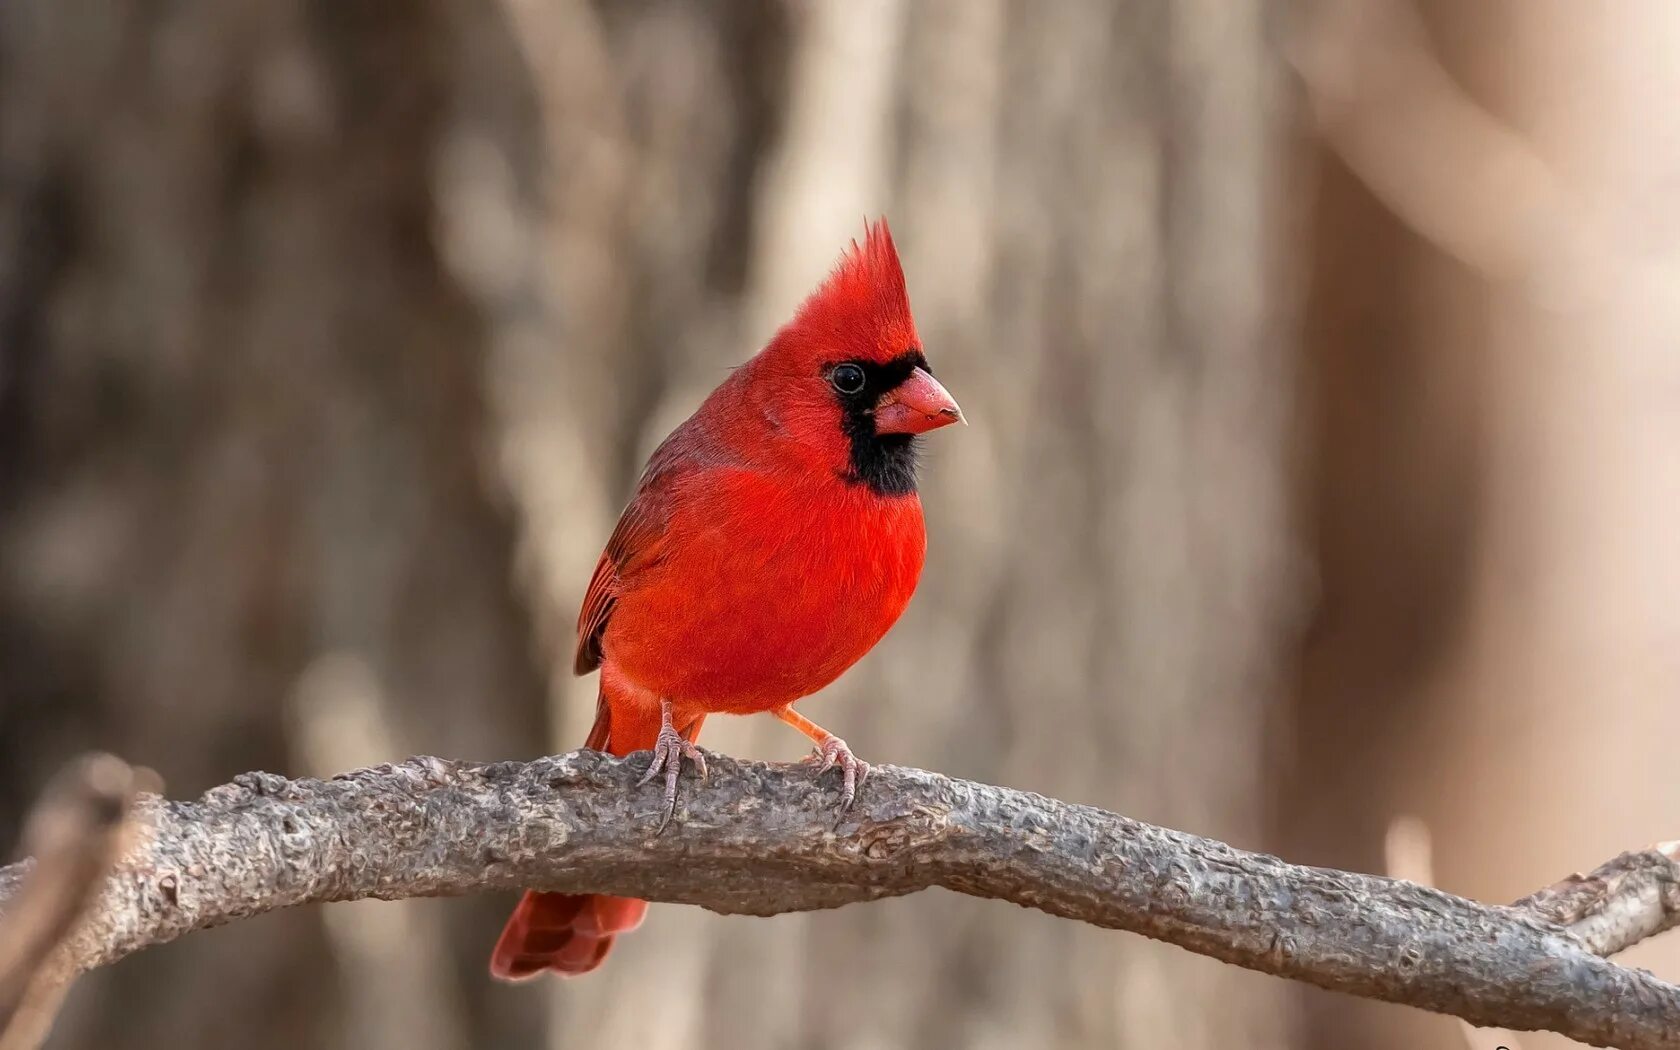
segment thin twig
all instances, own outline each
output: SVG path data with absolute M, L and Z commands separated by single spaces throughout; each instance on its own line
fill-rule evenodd
M 1576 874 L 1515 904 L 1570 930 L 1592 951 L 1601 955 L 1613 955 L 1645 939 L 1680 925 L 1680 841 L 1669 841 L 1641 851 L 1627 852 L 1588 874 Z

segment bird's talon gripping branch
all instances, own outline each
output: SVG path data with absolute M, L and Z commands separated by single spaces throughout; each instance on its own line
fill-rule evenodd
M 703 783 L 708 778 L 708 769 L 704 755 L 696 745 L 682 736 L 674 726 L 671 701 L 662 701 L 661 728 L 652 750 L 652 757 L 648 768 L 638 783 L 638 787 L 648 785 L 662 770 L 664 774 L 664 813 L 656 833 L 663 831 L 674 815 L 682 760 L 685 756 L 694 763 Z
M 813 753 L 806 761 L 821 763 L 815 773 L 819 776 L 838 764 L 842 772 L 842 797 L 838 811 L 842 815 L 849 810 L 855 798 L 856 788 L 864 783 L 870 772 L 869 764 L 856 757 L 844 740 L 824 729 L 787 705 L 774 711 L 778 718 L 806 735 L 815 745 Z
M 842 772 L 842 790 L 839 811 L 842 815 L 850 809 L 855 799 L 856 791 L 868 778 L 871 768 L 869 763 L 856 757 L 844 740 L 830 735 L 816 747 L 807 761 L 812 762 L 821 761 L 815 773 L 819 776 L 838 765 Z

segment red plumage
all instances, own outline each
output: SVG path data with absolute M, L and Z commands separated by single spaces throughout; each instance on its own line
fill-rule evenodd
M 792 711 L 790 705 L 828 685 L 873 647 L 899 617 L 916 587 L 926 550 L 922 511 L 913 480 L 914 435 L 962 418 L 954 402 L 925 367 L 892 237 L 883 220 L 847 252 L 836 269 L 762 351 L 737 369 L 655 451 L 599 562 L 580 611 L 574 667 L 578 674 L 601 669 L 597 719 L 586 746 L 621 755 L 657 746 L 663 725 L 692 741 L 707 714 L 773 712 L 813 738 L 824 756 L 842 761 L 850 788 L 853 767 L 866 771 L 840 740 Z M 522 901 L 494 950 L 492 972 L 509 979 L 549 970 L 572 976 L 597 967 L 617 934 L 639 925 L 646 904 L 621 898 L 530 893 Z M 671 752 L 667 798 L 674 797 L 677 752 Z

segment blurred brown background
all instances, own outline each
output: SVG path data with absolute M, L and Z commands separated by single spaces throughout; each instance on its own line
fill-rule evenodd
M 1028 788 L 1316 863 L 1401 874 L 1504 901 L 1632 847 L 1680 835 L 1680 782 L 1666 743 L 1680 731 L 1680 456 L 1680 9 L 1669 0 L 1425 0 L 757 0 L 182 0 L 172 3 L 0 2 L 0 847 L 44 778 L 68 755 L 95 745 L 156 768 L 182 796 L 251 768 L 321 774 L 423 752 L 490 760 L 572 748 L 587 730 L 594 684 L 567 676 L 570 624 L 595 557 L 651 446 L 789 314 L 870 214 L 892 219 L 928 352 L 974 425 L 933 437 L 924 477 L 931 559 L 912 610 L 877 652 L 809 708 L 868 757 Z M 752 921 L 663 906 L 595 978 L 512 988 L 487 981 L 486 954 L 510 900 L 368 903 L 272 915 L 144 953 L 78 984 L 50 1047 L 448 1048 L 1489 1047 L 1516 1039 L 1266 979 L 1145 941 L 971 899 L 923 895 L 828 913 Z M 708 725 L 706 744 L 736 754 L 795 759 L 797 734 L 755 719 Z M 1628 960 L 1680 978 L 1680 940 L 1656 941 Z

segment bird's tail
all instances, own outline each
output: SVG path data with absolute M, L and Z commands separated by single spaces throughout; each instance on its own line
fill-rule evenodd
M 605 895 L 575 895 L 527 891 L 505 926 L 491 955 L 491 975 L 504 980 L 524 980 L 550 970 L 562 977 L 578 976 L 592 971 L 602 964 L 618 934 L 635 929 L 643 920 L 649 904 L 643 900 Z M 616 720 L 603 688 L 595 722 L 585 746 L 620 756 L 654 747 L 660 725 L 657 715 L 649 719 L 623 709 Z M 678 728 L 689 741 L 697 738 L 703 715 Z
M 504 928 L 493 952 L 490 966 L 492 975 L 503 980 L 525 980 L 550 970 L 563 977 L 579 976 L 597 968 L 603 962 L 618 934 L 636 928 L 642 921 L 648 906 L 646 901 L 602 895 L 572 895 L 526 891 Z

